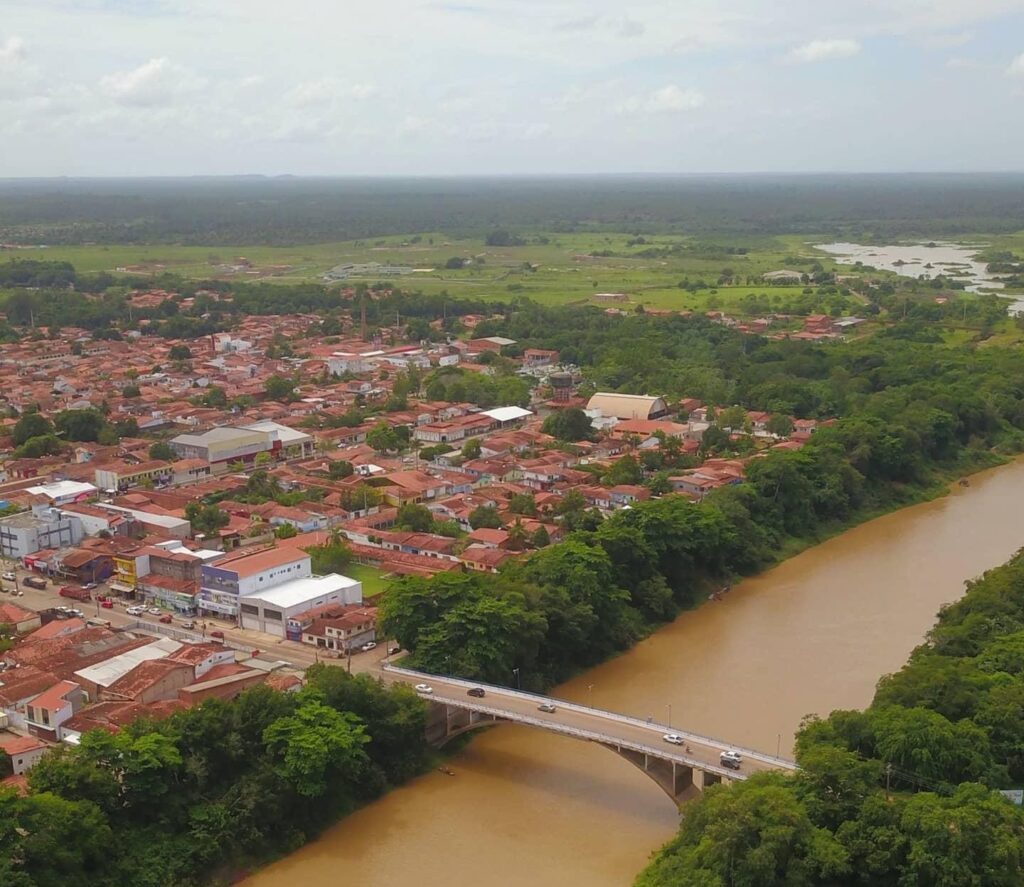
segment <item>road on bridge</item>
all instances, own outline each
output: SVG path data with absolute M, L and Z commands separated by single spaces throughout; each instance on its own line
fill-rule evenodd
M 725 750 L 735 750 L 742 754 L 743 760 L 739 771 L 723 771 L 730 778 L 743 778 L 757 772 L 767 771 L 796 770 L 795 762 L 747 749 L 729 745 L 724 742 L 677 728 L 645 721 L 544 696 L 384 666 L 383 675 L 386 680 L 414 686 L 421 683 L 429 685 L 433 692 L 427 697 L 437 702 L 480 711 L 499 710 L 514 720 L 523 717 L 555 732 L 583 731 L 632 745 L 651 748 L 659 755 L 703 768 L 715 773 L 723 773 L 719 755 Z M 663 737 L 669 733 L 682 736 L 686 744 L 676 745 L 666 742 Z M 483 686 L 486 695 L 482 698 L 468 696 L 468 689 Z M 541 712 L 537 706 L 549 701 L 557 709 L 552 713 Z

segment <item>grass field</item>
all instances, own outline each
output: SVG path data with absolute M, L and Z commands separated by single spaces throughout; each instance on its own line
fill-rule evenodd
M 808 269 L 806 264 L 792 266 L 792 258 L 816 258 L 827 270 L 836 267 L 831 258 L 813 249 L 815 238 L 796 236 L 774 237 L 729 237 L 712 244 L 681 236 L 648 237 L 643 244 L 631 243 L 631 234 L 563 234 L 551 232 L 530 235 L 526 246 L 488 247 L 480 238 L 460 239 L 430 232 L 399 237 L 284 247 L 244 246 L 212 247 L 171 245 L 125 246 L 85 245 L 21 251 L 10 256 L 70 261 L 80 271 L 110 271 L 139 265 L 154 275 L 165 271 L 191 278 L 265 281 L 275 283 L 318 282 L 325 271 L 340 263 L 374 263 L 412 267 L 419 271 L 390 280 L 403 289 L 496 301 L 522 296 L 548 305 L 593 301 L 596 293 L 625 293 L 627 301 L 606 304 L 630 308 L 640 303 L 650 308 L 703 311 L 712 308 L 732 309 L 750 295 L 767 294 L 774 304 L 801 292 L 802 287 L 770 287 L 747 280 L 780 268 Z M 995 247 L 1024 251 L 1023 233 L 987 239 Z M 251 263 L 251 272 L 224 272 L 220 267 L 242 258 Z M 665 256 L 643 257 L 637 253 L 683 245 L 685 251 Z M 706 281 L 710 288 L 692 293 L 678 286 L 683 279 Z M 464 268 L 444 269 L 445 262 L 454 257 L 470 260 Z M 738 285 L 717 286 L 718 279 L 728 269 Z M 373 283 L 380 277 L 350 278 L 350 282 Z M 746 254 L 728 253 L 728 249 L 746 248 Z M 615 256 L 591 255 L 607 251 Z
M 345 575 L 362 583 L 363 598 L 372 598 L 385 591 L 390 580 L 385 578 L 385 574 L 373 567 L 366 565 L 353 563 L 346 567 L 344 571 Z

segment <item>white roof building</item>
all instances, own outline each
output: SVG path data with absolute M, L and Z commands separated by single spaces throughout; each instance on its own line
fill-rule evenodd
M 533 415 L 532 411 L 516 406 L 510 406 L 506 407 L 501 407 L 483 411 L 483 415 L 485 415 L 502 425 L 512 422 L 522 420 L 529 416 Z
M 169 638 L 160 638 L 152 643 L 136 648 L 75 672 L 75 675 L 86 681 L 96 684 L 102 687 L 108 687 L 143 662 L 163 658 L 183 647 L 182 643 Z
M 93 484 L 82 482 L 63 480 L 25 488 L 27 492 L 34 495 L 41 495 L 46 497 L 54 504 L 61 505 L 87 498 L 97 493 L 98 489 Z
M 261 631 L 284 637 L 289 616 L 314 608 L 330 604 L 357 604 L 362 602 L 362 582 L 337 574 L 296 579 L 262 590 L 239 596 L 239 606 L 243 628 Z

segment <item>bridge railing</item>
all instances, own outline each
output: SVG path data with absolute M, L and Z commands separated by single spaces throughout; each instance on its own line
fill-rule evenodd
M 469 689 L 476 687 L 484 687 L 496 693 L 536 702 L 553 702 L 559 707 L 587 715 L 596 716 L 638 727 L 676 733 L 687 740 L 710 746 L 737 751 L 748 757 L 794 771 L 797 767 L 795 761 L 741 746 L 731 744 L 715 738 L 639 718 L 540 694 L 530 693 L 505 687 L 441 675 L 433 675 L 384 663 L 382 667 L 385 671 L 397 672 L 413 678 L 421 678 L 425 681 L 440 680 Z M 466 707 L 481 710 L 476 703 L 458 701 Z M 537 720 L 541 725 L 547 722 Z
M 486 714 L 511 723 L 528 725 L 549 731 L 637 752 L 662 760 L 669 761 L 732 780 L 745 780 L 750 774 L 718 766 L 713 763 L 697 759 L 659 745 L 649 745 L 593 730 L 575 727 L 556 721 L 543 720 L 527 715 L 479 704 L 475 699 L 471 702 L 440 696 L 433 699 L 438 704 L 454 704 L 477 713 Z

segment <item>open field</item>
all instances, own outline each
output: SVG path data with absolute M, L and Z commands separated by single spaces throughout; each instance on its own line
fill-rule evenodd
M 838 267 L 830 256 L 817 252 L 811 244 L 829 237 L 808 235 L 695 237 L 678 235 L 636 237 L 627 233 L 568 234 L 548 232 L 526 234 L 523 246 L 487 246 L 481 237 L 452 238 L 439 232 L 293 246 L 78 245 L 3 251 L 0 258 L 31 258 L 68 261 L 80 271 L 145 274 L 173 273 L 187 278 L 280 283 L 320 282 L 322 274 L 336 265 L 373 263 L 417 269 L 412 273 L 388 278 L 372 273 L 345 282 L 373 284 L 385 279 L 404 289 L 492 301 L 525 297 L 546 305 L 592 302 L 628 309 L 640 304 L 648 308 L 703 311 L 713 308 L 735 310 L 750 296 L 766 295 L 773 308 L 802 293 L 803 286 L 767 286 L 756 281 L 764 273 L 785 268 L 806 272 L 815 259 L 827 270 Z M 968 239 L 1024 253 L 1024 232 Z M 693 293 L 679 286 L 681 281 L 702 282 L 708 286 Z M 595 299 L 595 294 L 625 294 L 625 299 Z M 465 260 L 465 267 L 445 268 L 452 258 Z M 730 276 L 732 284 L 718 284 L 723 275 Z
M 391 580 L 384 578 L 382 571 L 370 566 L 351 562 L 344 570 L 345 575 L 362 583 L 363 594 L 364 598 L 371 598 L 380 594 L 385 590 Z

